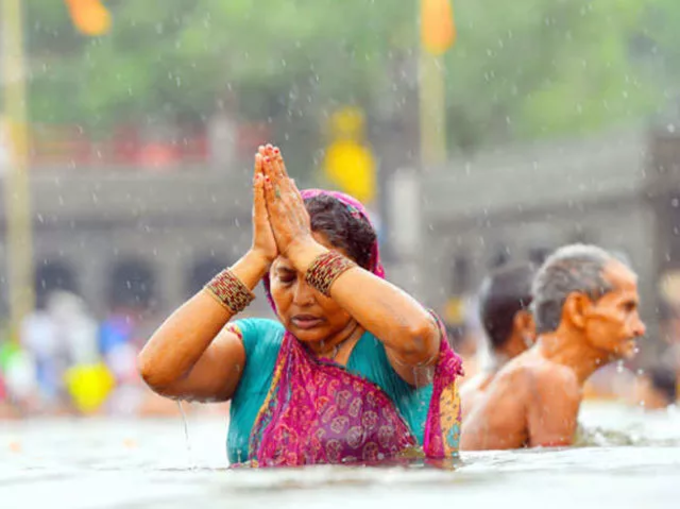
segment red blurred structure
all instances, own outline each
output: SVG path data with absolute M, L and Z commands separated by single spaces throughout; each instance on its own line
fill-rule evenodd
M 189 126 L 176 128 L 174 136 L 156 137 L 149 140 L 139 127 L 134 125 L 121 125 L 112 130 L 109 136 L 97 139 L 90 135 L 79 126 L 34 124 L 29 135 L 29 155 L 31 168 L 60 166 L 73 167 L 107 167 L 165 169 L 181 166 L 207 165 L 211 163 L 210 137 L 206 126 Z M 266 123 L 239 124 L 235 132 L 234 153 L 237 158 L 248 157 L 256 150 L 257 146 L 267 140 L 270 134 L 270 126 Z

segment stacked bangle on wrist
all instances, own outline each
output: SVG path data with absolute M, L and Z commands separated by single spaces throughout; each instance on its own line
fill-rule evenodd
M 204 289 L 231 312 L 236 314 L 244 310 L 255 298 L 252 292 L 230 269 L 224 269 L 212 279 L 209 283 L 204 286 Z
M 330 290 L 332 285 L 338 277 L 346 271 L 357 266 L 354 262 L 337 252 L 333 251 L 329 251 L 318 256 L 312 263 L 306 271 L 305 278 L 307 283 L 325 296 L 330 297 Z

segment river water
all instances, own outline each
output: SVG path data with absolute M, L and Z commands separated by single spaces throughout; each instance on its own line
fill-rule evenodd
M 582 407 L 580 445 L 567 449 L 464 453 L 456 470 L 439 470 L 422 466 L 370 468 L 328 467 L 276 470 L 229 470 L 225 457 L 226 419 L 189 416 L 187 441 L 182 420 L 113 420 L 109 419 L 39 420 L 0 423 L 0 509 L 29 508 L 192 508 L 240 508 L 269 507 L 372 508 L 473 507 L 572 508 L 601 507 L 680 508 L 680 409 L 653 414 L 609 404 L 587 405 Z

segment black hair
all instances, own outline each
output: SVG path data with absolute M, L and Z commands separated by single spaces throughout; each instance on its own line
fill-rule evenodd
M 363 217 L 352 213 L 348 207 L 336 198 L 326 195 L 318 195 L 304 201 L 310 216 L 312 231 L 323 234 L 334 247 L 341 249 L 360 266 L 365 269 L 370 270 L 371 258 L 373 247 L 377 239 L 377 235 L 371 224 Z
M 481 321 L 493 349 L 499 349 L 509 340 L 513 330 L 515 316 L 519 311 L 528 310 L 532 302 L 531 287 L 535 271 L 533 265 L 526 263 L 508 265 L 495 269 L 488 275 L 483 284 L 480 293 L 480 315 Z

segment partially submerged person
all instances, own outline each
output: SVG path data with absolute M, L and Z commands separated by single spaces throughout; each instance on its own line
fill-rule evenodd
M 647 410 L 659 410 L 664 409 L 671 405 L 675 404 L 678 399 L 678 381 L 674 370 L 662 365 L 659 365 L 645 371 L 636 381 L 634 393 L 634 402 Z
M 535 271 L 530 263 L 523 263 L 503 266 L 494 270 L 483 282 L 479 298 L 479 308 L 480 320 L 488 342 L 490 360 L 479 374 L 464 384 L 461 389 L 461 399 L 463 419 L 470 413 L 498 372 L 507 362 L 527 350 L 535 342 L 535 327 L 529 307 L 532 301 L 531 287 Z
M 460 447 L 469 450 L 507 449 L 525 447 L 570 445 L 574 439 L 584 383 L 597 368 L 617 359 L 630 359 L 637 351 L 636 339 L 646 332 L 639 315 L 637 279 L 632 270 L 603 250 L 595 246 L 573 245 L 561 248 L 547 259 L 535 278 L 532 291 L 533 299 L 532 307 L 538 339 L 534 347 L 512 360 L 500 371 L 465 422 Z
M 329 463 L 372 462 L 399 456 L 419 445 L 427 457 L 439 459 L 457 456 L 460 427 L 460 410 L 456 382 L 461 363 L 448 344 L 439 321 L 408 294 L 384 280 L 378 253 L 376 234 L 361 204 L 346 195 L 315 190 L 299 191 L 287 175 L 279 150 L 268 146 L 256 154 L 253 211 L 254 234 L 252 247 L 236 264 L 218 274 L 203 289 L 173 313 L 153 335 L 139 356 L 139 371 L 148 385 L 160 394 L 173 398 L 204 401 L 232 401 L 227 445 L 229 462 L 263 467 Z M 251 319 L 230 320 L 253 300 L 252 290 L 262 281 L 279 320 Z

